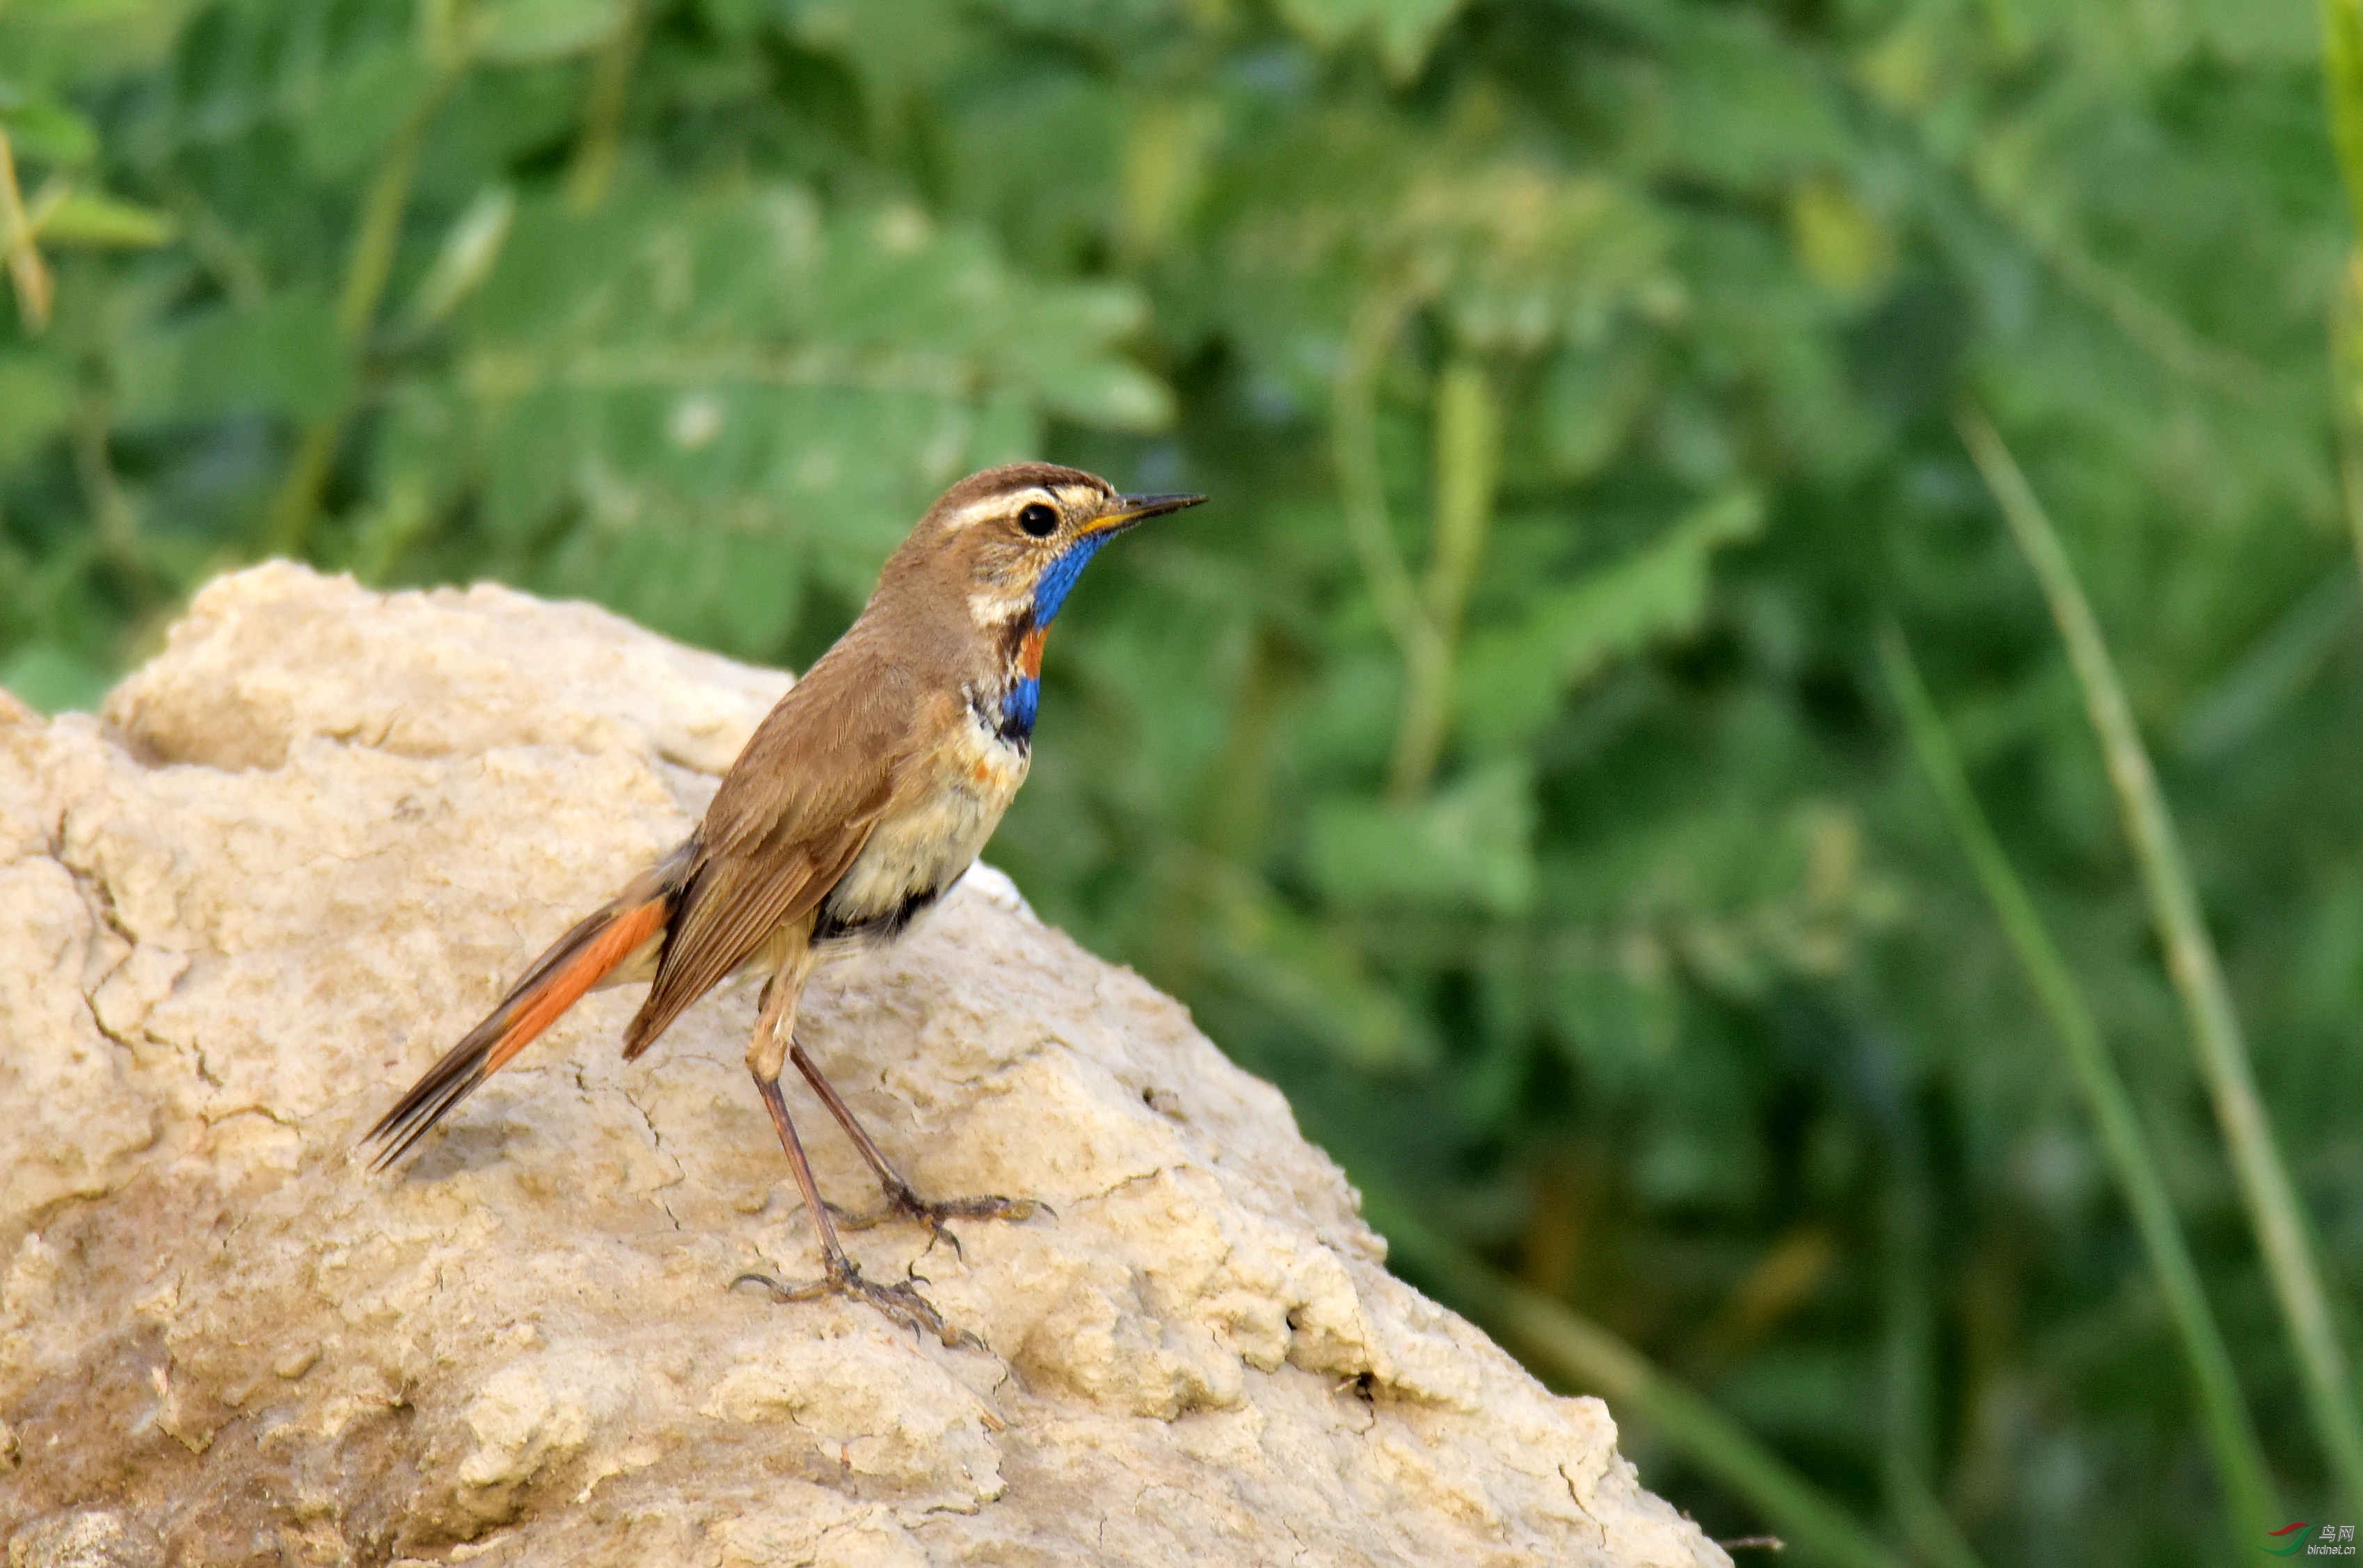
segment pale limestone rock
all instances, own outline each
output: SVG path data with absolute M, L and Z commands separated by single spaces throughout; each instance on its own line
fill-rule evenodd
M 1005 880 L 981 869 L 899 948 L 824 974 L 804 1014 L 805 1042 L 924 1189 L 1038 1196 L 1057 1218 L 963 1227 L 964 1258 L 905 1225 L 850 1238 L 874 1275 L 918 1268 L 940 1307 L 992 1350 L 949 1351 L 841 1301 L 784 1307 L 727 1287 L 741 1270 L 808 1276 L 813 1236 L 740 1060 L 753 998 L 711 998 L 632 1066 L 615 1048 L 633 992 L 595 995 L 480 1094 L 396 1176 L 372 1176 L 352 1156 L 355 1136 L 558 931 L 680 836 L 785 678 L 682 649 L 600 612 L 487 589 L 387 596 L 279 565 L 218 580 L 102 714 L 46 722 L 0 700 L 0 1539 L 16 1565 L 452 1561 L 527 1564 L 1032 1563 L 1725 1564 L 1724 1554 L 1637 1484 L 1598 1401 L 1553 1397 L 1469 1325 L 1392 1279 L 1338 1169 L 1300 1138 L 1279 1094 L 1228 1065 L 1173 1002 L 1035 922 Z M 859 1208 L 875 1192 L 824 1114 L 804 1110 L 825 1187 Z

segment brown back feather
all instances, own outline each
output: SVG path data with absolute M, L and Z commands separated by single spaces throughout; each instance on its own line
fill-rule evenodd
M 775 932 L 811 911 L 850 867 L 890 800 L 893 782 L 915 740 L 913 720 L 922 704 L 909 689 L 910 674 L 880 656 L 875 632 L 859 635 L 860 623 L 769 713 L 727 776 L 698 832 L 702 853 L 674 915 L 652 988 L 626 1032 L 627 1055 L 637 1056 L 684 1010 L 753 955 Z

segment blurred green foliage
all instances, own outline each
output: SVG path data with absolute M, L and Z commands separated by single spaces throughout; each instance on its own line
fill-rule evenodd
M 1991 1562 L 2160 1565 L 2235 1556 L 2167 1315 L 2067 1070 L 1889 704 L 1874 646 L 1883 616 L 1907 627 L 1997 831 L 2076 968 L 2167 1176 L 2291 1518 L 2336 1507 L 2067 662 L 1951 423 L 1964 395 L 1989 409 L 2063 527 L 2153 746 L 2339 1304 L 2363 1290 L 2363 682 L 2338 412 L 2353 360 L 2346 209 L 2324 107 L 2316 15 L 2291 0 L 23 0 L 0 9 L 0 682 L 49 707 L 89 704 L 208 572 L 282 551 L 389 585 L 489 577 L 602 601 L 669 633 L 751 659 L 803 663 L 850 616 L 881 558 L 938 487 L 983 462 L 1040 454 L 1217 502 L 1112 551 L 1059 627 L 1034 779 L 993 849 L 1047 915 L 1179 994 L 1371 1190 L 1644 1349 L 1897 1543 L 1932 1496 Z M 1752 1511 L 1646 1428 L 1627 1434 L 1650 1481 L 1725 1536 L 1759 1528 Z

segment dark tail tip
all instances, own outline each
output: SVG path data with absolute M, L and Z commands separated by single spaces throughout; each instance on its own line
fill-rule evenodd
M 639 946 L 663 930 L 671 907 L 668 894 L 618 900 L 580 922 L 538 959 L 492 1013 L 458 1043 L 405 1093 L 399 1102 L 365 1134 L 362 1142 L 386 1144 L 372 1162 L 373 1171 L 390 1167 L 483 1082 L 541 1033 Z
M 372 1172 L 383 1172 L 402 1158 L 438 1122 L 489 1077 L 486 1062 L 492 1051 L 490 1037 L 478 1043 L 477 1036 L 494 1033 L 483 1025 L 427 1073 L 363 1137 L 362 1143 L 383 1144 L 371 1161 Z

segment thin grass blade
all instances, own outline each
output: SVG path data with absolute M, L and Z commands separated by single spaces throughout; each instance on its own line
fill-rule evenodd
M 1975 408 L 1965 408 L 1957 418 L 1962 437 L 2039 581 L 2069 654 L 2138 864 L 2171 979 L 2186 1012 L 2192 1043 L 2298 1361 L 2317 1435 L 2347 1507 L 2363 1507 L 2363 1430 L 2310 1231 L 2256 1084 L 2247 1047 L 2171 819 L 2100 628 L 2051 522 L 1993 425 Z
M 2160 1170 L 2091 1009 L 1979 804 L 1958 756 L 1900 629 L 1891 624 L 1880 630 L 1880 654 L 1886 679 L 1915 755 L 2054 1032 L 2092 1116 L 2104 1154 L 2133 1215 L 2184 1352 L 2237 1544 L 2246 1547 L 2282 1522 L 2267 1465 L 2224 1339 L 2201 1284 Z

